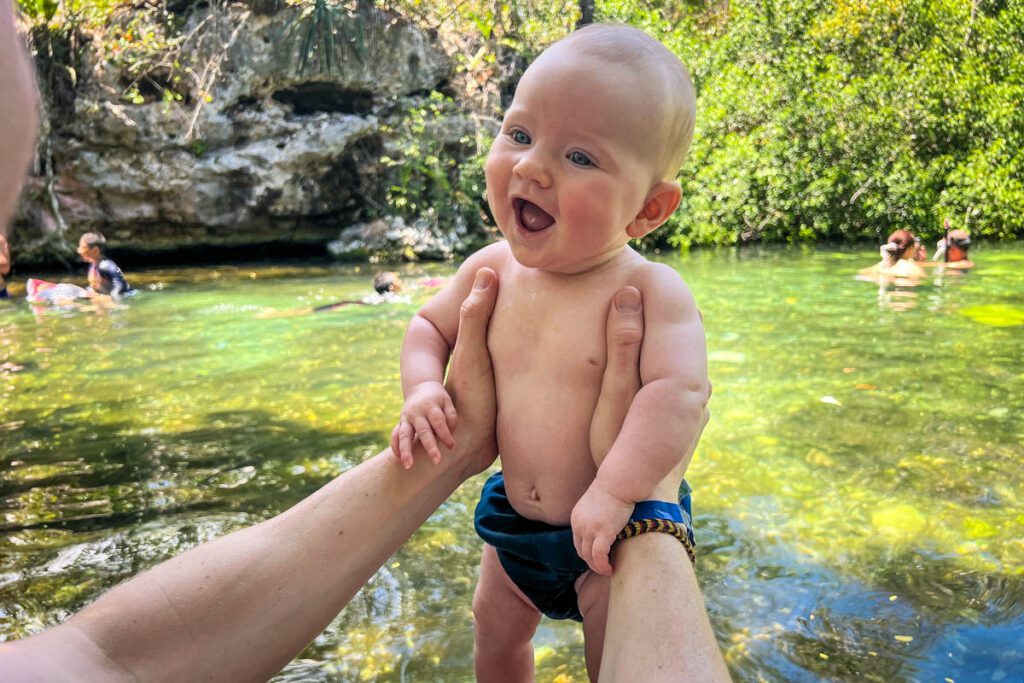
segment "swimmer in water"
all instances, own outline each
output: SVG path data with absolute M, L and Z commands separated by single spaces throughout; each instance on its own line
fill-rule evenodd
M 106 238 L 100 233 L 89 232 L 82 235 L 79 241 L 77 252 L 84 262 L 89 263 L 88 277 L 92 298 L 108 297 L 115 300 L 135 293 L 126 280 L 122 271 L 114 261 L 104 256 Z

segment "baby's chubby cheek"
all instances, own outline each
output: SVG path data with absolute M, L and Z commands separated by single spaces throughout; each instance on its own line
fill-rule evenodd
M 503 176 L 498 169 L 500 162 L 494 159 L 494 154 L 488 156 L 484 166 L 486 191 L 485 198 L 491 213 L 499 228 L 504 230 L 505 212 L 504 204 L 508 195 L 507 181 L 502 180 Z
M 492 148 L 487 157 L 484 166 L 485 182 L 488 192 L 494 191 L 500 187 L 507 186 L 508 173 L 503 171 L 504 165 L 501 159 L 501 155 Z

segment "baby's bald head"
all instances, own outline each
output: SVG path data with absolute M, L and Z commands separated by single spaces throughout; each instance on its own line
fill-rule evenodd
M 578 30 L 548 48 L 536 61 L 590 58 L 599 68 L 618 69 L 623 73 L 622 87 L 631 91 L 637 107 L 645 109 L 649 114 L 646 118 L 649 125 L 643 136 L 648 143 L 653 174 L 657 180 L 673 180 L 686 157 L 692 139 L 696 110 L 694 90 L 688 71 L 682 63 L 668 48 L 642 31 L 625 25 L 594 24 Z

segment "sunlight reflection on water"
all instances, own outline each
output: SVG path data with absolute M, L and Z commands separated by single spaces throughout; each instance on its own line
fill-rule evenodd
M 700 575 L 719 639 L 737 681 L 811 681 L 1024 680 L 1024 476 L 1020 467 L 1024 397 L 1024 326 L 1014 322 L 1024 306 L 1024 246 L 978 248 L 976 271 L 963 276 L 933 275 L 905 297 L 853 278 L 871 260 L 870 251 L 776 249 L 697 253 L 668 260 L 690 284 L 705 316 L 713 384 L 712 417 L 688 476 L 694 487 Z M 405 323 L 429 292 L 414 292 L 411 303 L 344 308 L 321 314 L 259 316 L 367 294 L 369 274 L 348 267 L 245 267 L 143 272 L 133 278 L 145 291 L 123 308 L 105 313 L 30 311 L 17 302 L 0 310 L 0 635 L 15 638 L 63 618 L 119 580 L 194 545 L 280 511 L 384 445 L 400 403 L 397 358 Z M 278 680 L 472 680 L 470 598 L 480 551 L 470 518 L 480 483 L 473 481 L 456 494 Z M 576 625 L 544 621 L 536 640 L 539 681 L 583 680 L 581 635 Z

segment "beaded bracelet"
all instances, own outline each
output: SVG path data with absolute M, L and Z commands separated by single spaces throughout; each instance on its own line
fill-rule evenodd
M 620 541 L 643 533 L 654 532 L 662 532 L 671 534 L 682 543 L 692 563 L 695 563 L 695 551 L 687 529 L 683 524 L 664 519 L 642 519 L 629 522 L 618 534 L 616 539 Z

